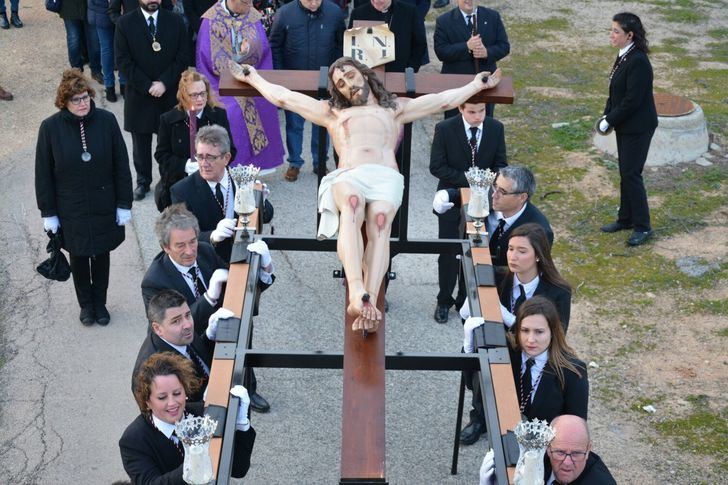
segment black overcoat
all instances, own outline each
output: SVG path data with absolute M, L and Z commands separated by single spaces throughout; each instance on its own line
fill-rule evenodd
M 157 133 L 161 114 L 172 109 L 177 102 L 176 97 L 181 73 L 187 68 L 190 57 L 189 44 L 185 26 L 181 16 L 163 9 L 158 10 L 156 39 L 162 47 L 158 53 L 152 50 L 152 37 L 141 9 L 136 9 L 119 18 L 114 41 L 116 63 L 126 79 L 126 85 L 124 109 L 124 130 L 134 133 Z M 148 92 L 153 81 L 161 81 L 166 87 L 165 93 L 159 98 L 151 96 Z
M 116 224 L 116 208 L 132 209 L 132 183 L 126 146 L 116 119 L 112 113 L 95 107 L 92 101 L 91 111 L 83 119 L 88 151 L 93 157 L 88 163 L 81 160 L 82 149 L 79 118 L 64 109 L 44 120 L 39 129 L 36 151 L 35 168 L 35 183 L 37 203 L 43 217 L 59 216 L 63 235 L 64 249 L 74 256 L 91 256 L 108 252 L 118 247 L 125 238 L 124 227 Z

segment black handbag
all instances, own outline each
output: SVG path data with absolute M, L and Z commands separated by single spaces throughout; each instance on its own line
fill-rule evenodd
M 62 0 L 45 0 L 45 6 L 46 10 L 51 11 L 49 12 L 59 13 L 61 9 L 62 4 Z
M 37 271 L 43 276 L 48 279 L 58 281 L 64 281 L 68 280 L 71 274 L 70 264 L 61 250 L 62 244 L 62 238 L 60 230 L 54 234 L 49 231 L 47 233 L 50 239 L 47 246 L 46 250 L 50 257 L 37 266 Z

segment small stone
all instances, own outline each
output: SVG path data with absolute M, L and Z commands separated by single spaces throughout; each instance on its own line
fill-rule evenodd
M 721 149 L 721 148 L 718 144 L 714 143 L 710 143 L 709 149 L 713 151 L 720 151 Z
M 555 129 L 568 126 L 571 124 L 568 122 L 559 122 L 555 123 L 552 123 L 551 127 Z
M 656 412 L 656 408 L 654 406 L 650 405 L 647 405 L 642 407 L 643 410 L 649 413 L 654 413 Z
M 588 364 L 590 368 L 594 368 L 595 369 L 599 368 L 599 364 L 593 361 L 592 361 Z
M 701 166 L 706 167 L 713 165 L 713 163 L 707 160 L 703 157 L 698 157 L 700 158 L 696 159 L 695 163 Z
M 681 272 L 692 277 L 700 277 L 712 270 L 716 270 L 720 268 L 719 264 L 715 262 L 709 263 L 696 256 L 686 256 L 688 257 L 683 257 L 676 260 L 676 265 Z
M 645 295 L 646 297 L 651 298 L 655 298 L 655 294 L 651 292 L 646 292 Z

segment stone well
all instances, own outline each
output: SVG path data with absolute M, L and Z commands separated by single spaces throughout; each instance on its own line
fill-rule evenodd
M 709 150 L 709 139 L 705 116 L 700 106 L 686 98 L 664 93 L 656 93 L 654 97 L 658 116 L 658 126 L 653 137 L 646 162 L 648 166 L 672 165 L 683 162 L 694 161 Z M 617 155 L 616 137 L 614 131 L 607 136 L 603 136 L 595 133 L 593 137 L 593 143 L 596 148 L 612 156 L 616 159 Z

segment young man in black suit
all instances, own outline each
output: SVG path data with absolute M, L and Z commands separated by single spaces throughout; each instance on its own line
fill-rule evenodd
M 483 7 L 474 8 L 474 0 L 457 0 L 458 7 L 444 13 L 437 18 L 434 36 L 434 49 L 438 59 L 442 62 L 441 74 L 476 74 L 475 62 L 478 62 L 478 71 L 494 72 L 497 67 L 496 62 L 510 53 L 510 46 L 505 28 L 499 13 L 494 10 Z M 493 117 L 494 105 L 490 102 L 487 106 L 487 117 Z M 457 115 L 457 111 L 449 110 L 444 113 L 446 118 Z
M 421 67 L 424 55 L 427 50 L 427 43 L 424 22 L 414 5 L 397 0 L 371 0 L 371 1 L 354 9 L 351 13 L 349 24 L 349 28 L 353 28 L 353 24 L 355 20 L 380 21 L 387 24 L 396 37 L 395 48 L 395 60 L 385 64 L 385 72 L 404 72 L 407 67 L 411 67 L 416 73 Z
M 436 201 L 438 197 L 453 200 L 459 197 L 459 188 L 469 187 L 464 173 L 472 166 L 497 172 L 507 165 L 503 124 L 494 119 L 486 117 L 486 103 L 465 103 L 458 108 L 460 115 L 442 121 L 436 125 L 431 151 L 430 164 L 430 173 L 438 178 Z M 449 308 L 454 305 L 457 311 L 465 300 L 465 289 L 458 260 L 454 254 L 441 254 L 438 258 L 438 278 L 439 290 L 434 318 L 439 323 L 447 323 Z M 440 205 L 435 209 L 438 219 L 438 239 L 460 239 L 464 237 L 464 228 L 460 208 L 450 204 Z M 457 280 L 459 284 L 457 296 L 454 300 L 452 294 Z M 449 195 L 438 193 L 446 190 L 453 193 Z
M 118 20 L 114 44 L 116 62 L 126 81 L 124 113 L 124 129 L 132 133 L 134 165 L 137 173 L 137 185 L 134 191 L 134 200 L 142 200 L 149 189 L 152 179 L 152 135 L 158 131 L 160 115 L 173 108 L 176 103 L 176 96 L 180 76 L 187 66 L 190 58 L 189 44 L 183 19 L 179 15 L 160 8 L 160 0 L 139 0 L 139 8 L 125 14 Z

